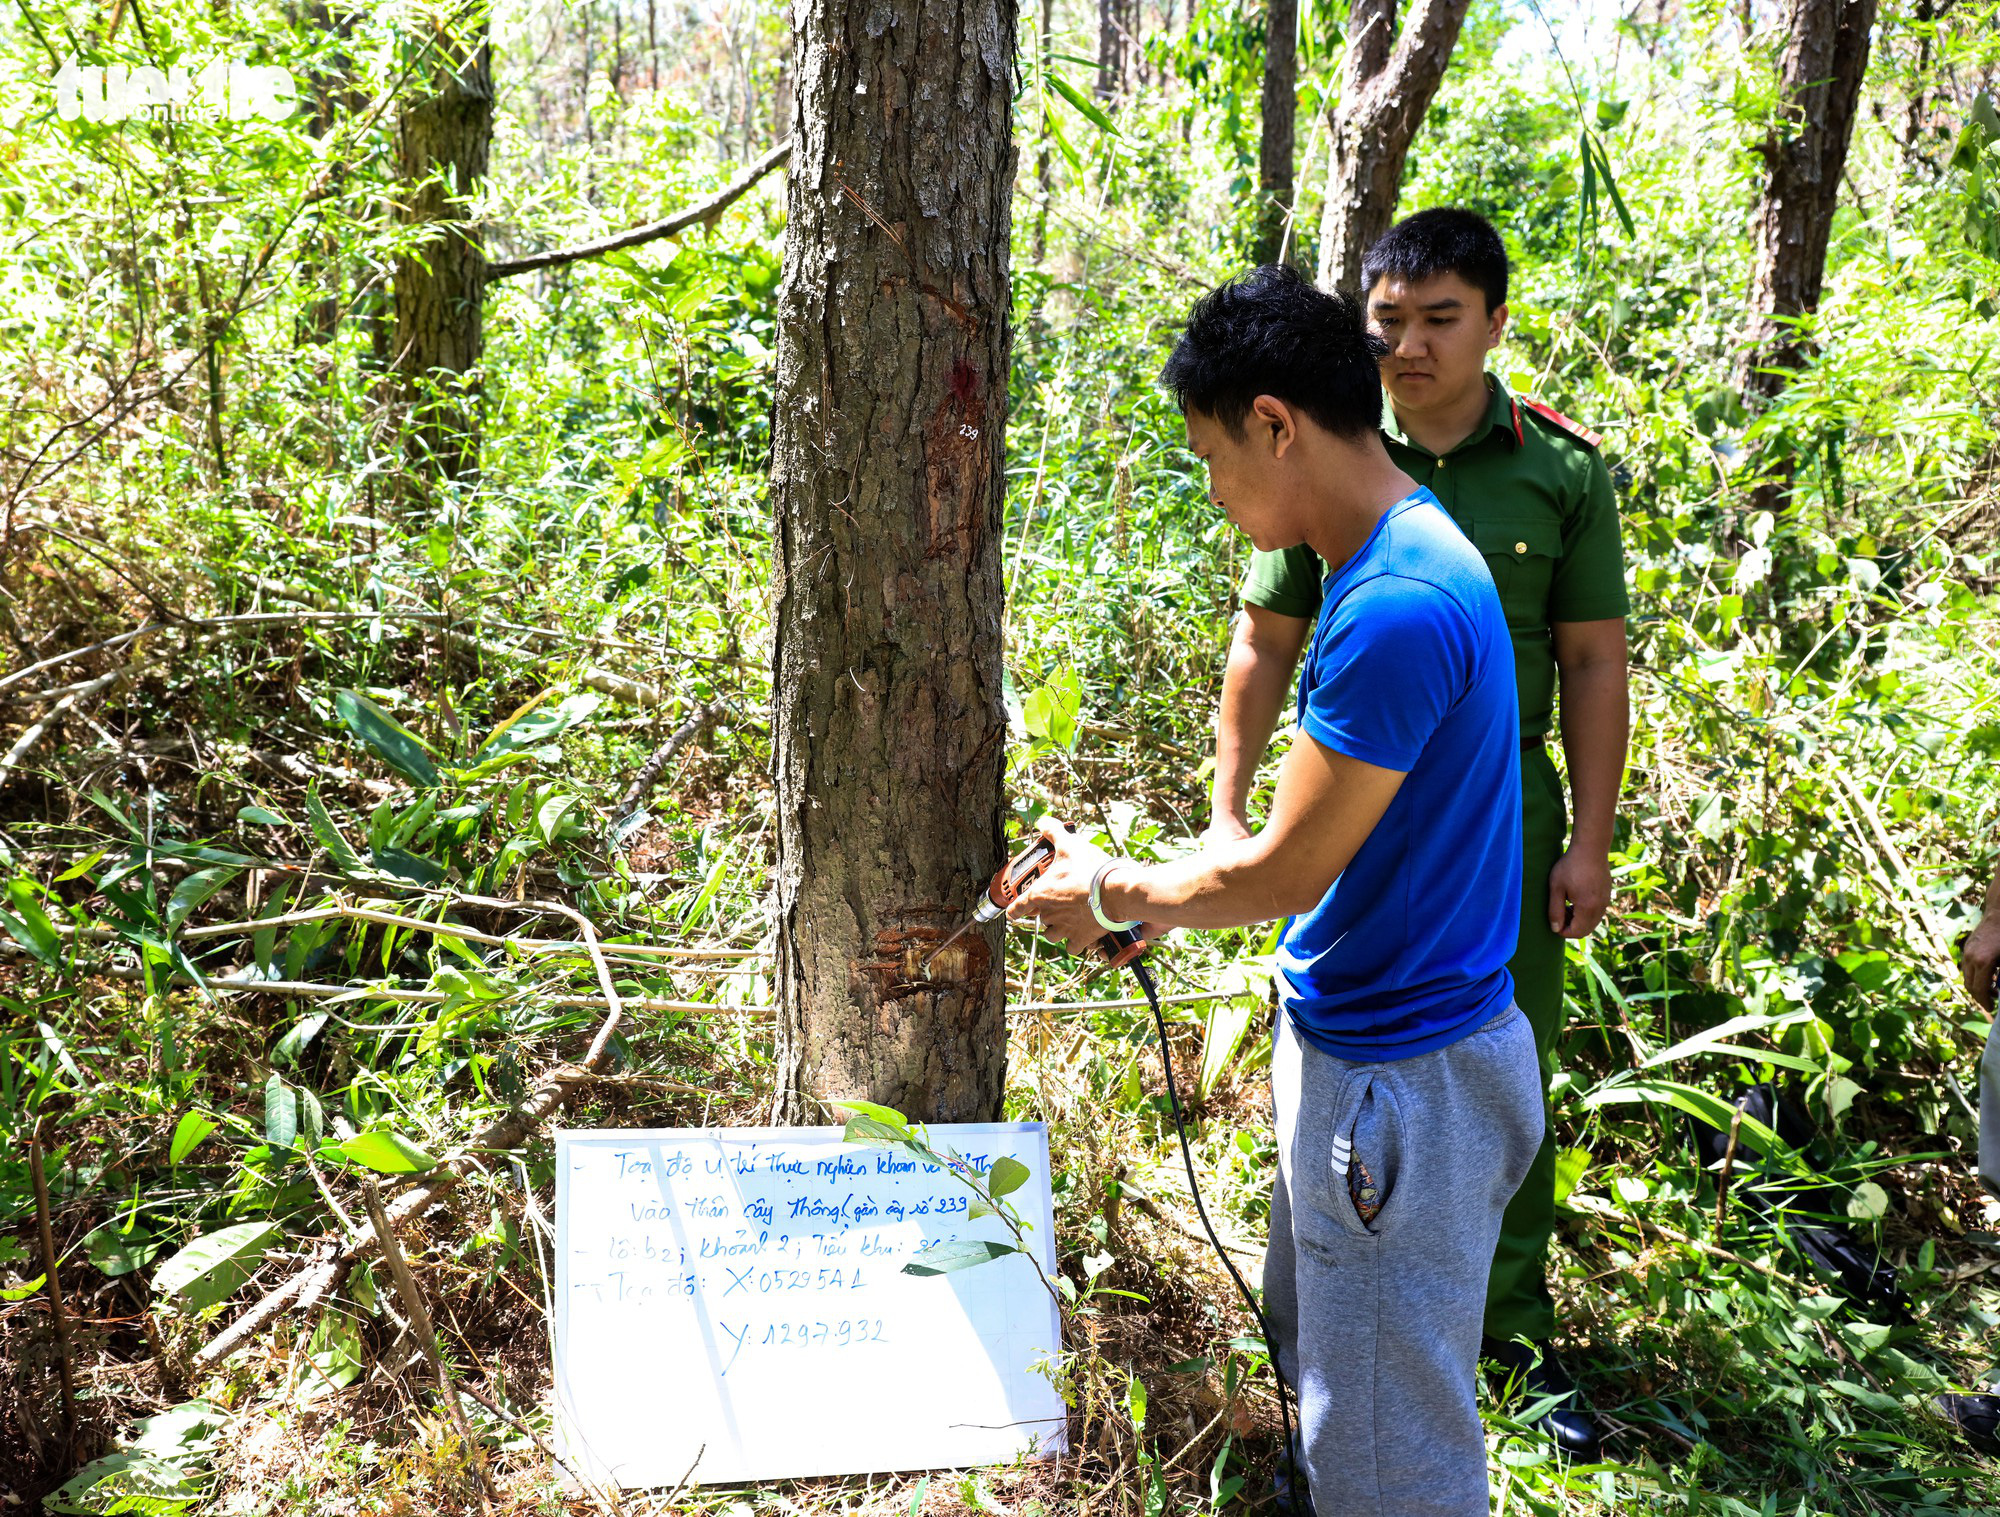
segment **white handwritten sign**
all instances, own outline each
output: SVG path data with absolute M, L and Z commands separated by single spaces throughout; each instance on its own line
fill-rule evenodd
M 1009 1239 L 998 1220 L 968 1216 L 975 1193 L 952 1173 L 896 1149 L 844 1144 L 840 1128 L 570 1131 L 557 1133 L 555 1368 L 558 1430 L 566 1459 L 589 1477 L 633 1487 L 968 1466 L 1064 1449 L 1065 1405 L 1040 1365 L 1054 1360 L 1060 1332 L 1056 1308 L 1028 1258 L 1015 1254 L 945 1275 L 909 1276 L 903 1267 L 943 1242 Z M 1040 1124 L 939 1124 L 928 1129 L 933 1149 L 951 1148 L 981 1174 L 1004 1155 L 1025 1163 L 1031 1178 L 1008 1198 L 1034 1226 L 1029 1241 L 1051 1279 L 1055 1270 L 1046 1129 Z

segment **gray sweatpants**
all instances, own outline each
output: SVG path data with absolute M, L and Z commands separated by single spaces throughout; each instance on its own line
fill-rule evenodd
M 1468 1037 L 1432 1053 L 1392 1062 L 1362 1063 L 1334 1058 L 1298 1036 L 1287 1013 L 1279 1012 L 1272 1071 L 1279 1157 L 1264 1278 L 1265 1308 L 1280 1364 L 1297 1394 L 1311 1498 L 1317 1517 L 1485 1517 L 1490 1503 L 1475 1383 L 1488 1276 L 1504 1207 L 1523 1179 L 1543 1135 L 1542 1079 L 1528 1022 L 1513 1005 Z M 1349 1174 L 1358 1162 L 1367 1176 L 1361 1200 L 1381 1208 L 1366 1224 L 1350 1193 Z

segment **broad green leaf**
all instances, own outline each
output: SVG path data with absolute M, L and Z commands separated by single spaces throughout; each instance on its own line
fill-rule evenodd
M 336 1151 L 343 1157 L 382 1173 L 395 1174 L 420 1173 L 435 1167 L 436 1161 L 427 1152 L 399 1134 L 389 1130 L 372 1130 L 355 1135 L 339 1144 Z
M 356 1320 L 346 1311 L 333 1306 L 322 1315 L 308 1342 L 305 1371 L 300 1378 L 299 1394 L 306 1401 L 315 1400 L 352 1383 L 360 1376 L 364 1367 L 364 1353 L 362 1340 Z
M 179 928 L 200 905 L 222 889 L 242 871 L 235 867 L 214 867 L 192 873 L 182 879 L 172 892 L 165 916 L 166 925 L 170 930 Z
M 275 1150 L 289 1150 L 295 1145 L 298 1129 L 298 1114 L 296 1094 L 280 1075 L 272 1073 L 266 1083 L 265 1129 L 267 1142 Z
M 1135 1373 L 1129 1382 L 1127 1400 L 1128 1410 L 1135 1430 L 1143 1430 L 1148 1406 L 1148 1396 L 1143 1382 Z
M 170 1459 L 201 1455 L 212 1448 L 227 1419 L 227 1412 L 214 1402 L 197 1399 L 140 1420 L 135 1426 L 133 1437 L 123 1443 L 123 1451 Z
M 542 801 L 535 813 L 534 831 L 544 843 L 553 843 L 569 812 L 577 806 L 580 797 L 571 792 L 557 791 Z
M 178 1165 L 186 1160 L 196 1147 L 221 1125 L 216 1119 L 204 1111 L 192 1110 L 180 1117 L 171 1140 L 169 1156 L 170 1165 Z
M 149 1263 L 163 1245 L 148 1232 L 137 1227 L 128 1232 L 120 1221 L 114 1220 L 98 1226 L 85 1240 L 85 1254 L 95 1268 L 107 1277 L 114 1278 L 134 1272 Z
M 384 844 L 370 850 L 370 863 L 375 870 L 421 885 L 429 886 L 443 883 L 449 875 L 446 869 L 430 860 L 393 845 Z
M 92 852 L 80 861 L 54 877 L 53 883 L 65 883 L 85 876 L 91 868 L 104 858 L 108 850 L 101 848 Z
M 274 1063 L 296 1064 L 305 1048 L 325 1025 L 330 1013 L 316 1012 L 301 1018 L 273 1045 L 270 1056 Z
M 912 1140 L 912 1135 L 907 1128 L 893 1127 L 872 1117 L 857 1115 L 848 1120 L 843 1131 L 843 1141 L 874 1146 L 895 1146 L 908 1145 Z
M 895 1109 L 861 1100 L 841 1098 L 832 1102 L 836 1108 L 852 1112 L 859 1116 L 867 1118 L 896 1133 L 899 1139 L 914 1139 L 914 1133 L 906 1117 Z
M 325 1124 L 324 1109 L 317 1095 L 309 1089 L 299 1088 L 299 1104 L 300 1127 L 304 1141 L 303 1146 L 309 1149 L 317 1148 L 323 1137 Z
M 332 857 L 336 869 L 345 874 L 360 874 L 364 867 L 361 859 L 339 830 L 318 794 L 317 784 L 313 784 L 307 791 L 307 804 L 311 829 L 316 838 Z
M 492 733 L 472 759 L 473 766 L 483 766 L 503 757 L 546 744 L 573 726 L 591 716 L 602 704 L 603 698 L 593 691 L 571 695 L 553 706 L 522 710 Z
M 1555 1165 L 1555 1200 L 1558 1205 L 1565 1203 L 1590 1165 L 1593 1155 L 1589 1149 L 1578 1147 L 1560 1150 Z
M 367 697 L 350 688 L 335 691 L 334 704 L 338 719 L 384 762 L 420 786 L 433 787 L 440 783 L 439 773 L 420 740 Z
M 0 1302 L 12 1302 L 25 1300 L 42 1291 L 46 1282 L 46 1275 L 42 1274 L 17 1286 L 0 1287 Z
M 1890 1199 L 1884 1187 L 1872 1181 L 1864 1181 L 1857 1186 L 1846 1204 L 1845 1210 L 1847 1215 L 1858 1220 L 1873 1221 L 1882 1218 L 1889 1211 Z
M 200 1237 L 186 1245 L 155 1272 L 152 1283 L 156 1294 L 180 1296 L 196 1307 L 214 1305 L 237 1289 L 248 1277 L 277 1231 L 272 1224 L 253 1221 L 229 1225 Z
M 1582 1104 L 1590 1110 L 1613 1104 L 1636 1103 L 1673 1106 L 1726 1133 L 1738 1118 L 1737 1108 L 1708 1091 L 1665 1080 L 1620 1080 L 1616 1078 L 1582 1096 Z M 1750 1144 L 1768 1159 L 1794 1173 L 1807 1173 L 1803 1160 L 1767 1125 L 1745 1114 L 1740 1117 L 1740 1141 Z
M 1014 1245 L 982 1240 L 956 1240 L 939 1243 L 925 1249 L 904 1266 L 903 1273 L 915 1276 L 937 1276 L 969 1268 L 1020 1252 Z
M 1030 736 L 1053 743 L 1068 750 L 1075 750 L 1082 697 L 1081 680 L 1074 669 L 1066 669 L 1053 679 L 1030 693 L 1023 702 L 1023 720 Z
M 90 1462 L 56 1491 L 43 1498 L 43 1510 L 68 1517 L 92 1517 L 96 1514 L 135 1513 L 158 1517 L 176 1513 L 200 1500 L 204 1491 L 193 1475 L 180 1464 L 135 1451 L 121 1451 Z
M 1113 136 L 1119 136 L 1118 129 L 1106 113 L 1085 95 L 1055 73 L 1049 72 L 1046 77 L 1051 88 L 1064 100 L 1101 131 Z
M 987 1186 L 991 1195 L 997 1198 L 1009 1194 L 1018 1189 L 1032 1176 L 1026 1165 L 1011 1156 L 1002 1156 L 993 1164 L 987 1179 Z
M 238 820 L 247 823 L 275 827 L 292 825 L 285 817 L 264 807 L 256 805 L 246 805 L 238 809 Z
M 40 892 L 31 881 L 16 877 L 8 882 L 7 894 L 15 914 L 0 913 L 0 924 L 39 961 L 49 968 L 61 970 L 61 938 L 40 903 Z

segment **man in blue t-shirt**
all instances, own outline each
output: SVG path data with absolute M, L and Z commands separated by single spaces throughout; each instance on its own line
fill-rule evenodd
M 1353 299 L 1319 292 L 1290 269 L 1262 268 L 1198 300 L 1163 376 L 1183 407 L 1190 449 L 1207 463 L 1212 501 L 1263 551 L 1309 544 L 1331 568 L 1300 683 L 1298 727 L 1263 830 L 1163 865 L 1114 860 L 1049 822 L 1058 858 L 1012 909 L 1079 950 L 1126 920 L 1157 927 L 1227 928 L 1284 916 L 1273 1083 L 1280 1156 L 1263 1288 L 1276 1354 L 1299 1399 L 1304 1465 L 1314 1503 L 1326 1517 L 1485 1517 L 1489 1491 L 1474 1385 L 1488 1275 L 1503 1210 L 1534 1157 L 1544 1127 L 1539 1064 L 1507 972 L 1519 916 L 1518 710 L 1508 632 L 1486 565 L 1434 498 L 1393 464 L 1380 441 L 1379 348 Z

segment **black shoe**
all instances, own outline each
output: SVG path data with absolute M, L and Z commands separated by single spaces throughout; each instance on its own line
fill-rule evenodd
M 1307 1482 L 1302 1439 L 1294 1433 L 1286 1451 L 1277 1459 L 1272 1478 L 1273 1507 L 1277 1517 L 1315 1517 Z
M 1515 1341 L 1504 1342 L 1488 1337 L 1482 1341 L 1482 1358 L 1494 1363 L 1488 1379 L 1496 1395 L 1517 1394 L 1522 1404 L 1532 1405 L 1554 1395 L 1567 1398 L 1542 1416 L 1534 1426 L 1546 1434 L 1557 1449 L 1572 1460 L 1593 1464 L 1601 1459 L 1601 1432 L 1576 1389 L 1575 1383 L 1548 1342 L 1530 1345 Z
M 1954 1426 L 1975 1450 L 1988 1455 L 2000 1454 L 2000 1395 L 1945 1393 L 1932 1398 L 1933 1409 Z

